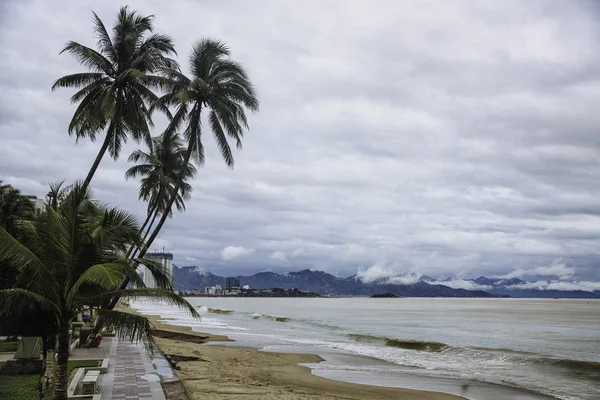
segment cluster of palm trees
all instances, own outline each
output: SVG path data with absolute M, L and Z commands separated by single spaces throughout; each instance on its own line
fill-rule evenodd
M 182 212 L 192 190 L 190 181 L 204 162 L 202 131 L 203 115 L 227 165 L 232 168 L 234 164 L 230 140 L 240 149 L 243 131 L 248 128 L 246 110 L 257 111 L 258 103 L 252 84 L 242 66 L 231 59 L 228 46 L 216 40 L 202 39 L 193 46 L 190 58 L 190 75 L 186 76 L 172 57 L 176 54 L 172 38 L 153 31 L 153 16 L 143 16 L 122 6 L 111 34 L 97 15 L 93 14 L 94 30 L 97 37 L 96 49 L 74 42 L 68 42 L 63 51 L 74 56 L 87 71 L 65 76 L 57 80 L 51 88 L 77 88 L 71 99 L 77 106 L 67 131 L 77 138 L 102 139 L 102 144 L 86 178 L 65 187 L 61 184 L 52 184 L 43 210 L 33 213 L 33 204 L 24 201 L 19 208 L 23 215 L 4 209 L 16 201 L 8 201 L 12 188 L 0 185 L 0 268 L 10 267 L 14 272 L 11 283 L 0 288 L 0 318 L 4 321 L 39 314 L 47 322 L 32 335 L 43 337 L 49 360 L 54 360 L 55 338 L 58 345 L 55 370 L 49 372 L 56 378 L 52 385 L 55 400 L 66 400 L 68 351 L 71 323 L 83 309 L 94 308 L 99 316 L 96 330 L 106 323 L 116 327 L 118 333 L 134 340 L 151 332 L 147 318 L 113 309 L 120 298 L 155 297 L 187 309 L 196 317 L 196 312 L 186 301 L 173 292 L 172 280 L 160 265 L 143 257 L 172 213 L 173 205 Z M 125 173 L 126 178 L 142 178 L 138 197 L 147 203 L 146 218 L 140 227 L 135 216 L 118 208 L 112 208 L 94 199 L 90 184 L 107 150 L 114 159 L 119 157 L 123 145 L 130 138 L 148 148 L 134 151 L 128 160 L 136 164 Z M 153 137 L 152 115 L 156 112 L 164 113 L 168 120 L 167 129 Z M 143 263 L 153 275 L 158 288 L 145 288 L 136 270 Z M 24 334 L 22 324 L 12 324 L 18 328 Z

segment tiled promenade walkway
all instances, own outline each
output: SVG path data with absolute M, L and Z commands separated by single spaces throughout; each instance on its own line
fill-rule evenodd
M 160 384 L 158 375 L 155 372 L 147 353 L 143 343 L 131 343 L 126 340 L 120 340 L 114 337 L 109 354 L 109 364 L 108 373 L 103 375 L 100 384 L 100 391 L 102 400 L 132 400 L 136 399 L 145 400 L 166 400 Z

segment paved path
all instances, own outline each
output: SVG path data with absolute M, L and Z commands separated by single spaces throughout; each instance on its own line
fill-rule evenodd
M 104 337 L 100 344 L 98 348 L 89 348 L 79 347 L 71 354 L 70 359 L 101 359 L 108 358 L 112 343 L 112 341 L 117 339 L 111 337 Z
M 100 390 L 102 400 L 132 400 L 136 399 L 145 400 L 166 400 L 160 384 L 160 378 L 156 373 L 143 343 L 131 343 L 126 340 L 121 340 L 114 338 L 111 344 L 109 356 L 109 366 L 107 374 L 101 375 Z

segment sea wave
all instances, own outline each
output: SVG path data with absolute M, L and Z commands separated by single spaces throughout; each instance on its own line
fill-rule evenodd
M 204 306 L 198 306 L 198 310 L 202 313 L 202 312 L 207 313 L 221 314 L 225 315 L 232 314 L 233 310 L 228 309 L 224 309 L 212 308 Z
M 555 358 L 541 357 L 539 358 L 535 358 L 528 360 L 533 364 L 540 364 L 563 368 L 573 371 L 581 375 L 585 375 L 589 377 L 596 377 L 600 380 L 600 362 L 587 361 L 568 359 L 561 359 Z
M 269 319 L 278 322 L 288 322 L 292 320 L 292 318 L 283 316 L 276 316 L 265 314 L 254 313 L 249 315 L 254 319 L 264 318 Z
M 436 352 L 441 352 L 449 347 L 447 344 L 439 342 L 429 341 L 422 341 L 410 339 L 402 339 L 379 336 L 359 334 L 349 334 L 348 336 L 353 339 L 360 342 L 369 342 L 374 343 L 379 342 L 387 346 L 400 348 L 410 350 Z

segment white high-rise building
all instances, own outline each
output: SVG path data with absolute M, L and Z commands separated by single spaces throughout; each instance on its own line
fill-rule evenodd
M 161 263 L 167 274 L 172 278 L 172 274 L 173 266 L 172 267 L 173 253 L 158 252 L 153 253 L 147 253 L 144 257 Z M 152 274 L 145 265 L 143 268 L 143 279 L 144 283 L 147 288 L 156 288 L 156 283 L 154 278 Z

